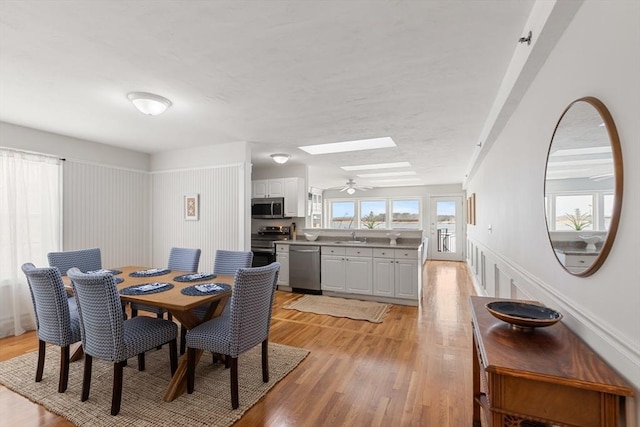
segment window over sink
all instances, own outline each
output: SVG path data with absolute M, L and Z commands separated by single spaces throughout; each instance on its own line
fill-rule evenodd
M 410 229 L 415 230 L 422 229 L 422 210 L 420 198 L 356 198 L 346 199 L 326 200 L 327 216 L 326 228 L 338 229 Z

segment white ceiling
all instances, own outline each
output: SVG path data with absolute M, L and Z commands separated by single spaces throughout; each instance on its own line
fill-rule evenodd
M 291 153 L 293 164 L 306 164 L 332 178 L 323 185 L 327 187 L 342 184 L 356 173 L 343 172 L 338 166 L 408 160 L 423 184 L 462 183 L 480 135 L 533 4 L 533 0 L 399 1 L 196 1 L 14 1 L 0 0 L 0 117 L 2 121 L 150 153 L 172 149 L 242 141 L 251 142 L 253 164 L 266 165 L 272 152 Z M 390 136 L 399 147 L 354 153 L 314 156 L 301 152 L 297 146 Z M 168 97 L 174 105 L 161 116 L 149 117 L 136 111 L 125 95 L 132 91 L 146 91 Z M 357 184 L 368 185 L 368 180 L 356 178 Z

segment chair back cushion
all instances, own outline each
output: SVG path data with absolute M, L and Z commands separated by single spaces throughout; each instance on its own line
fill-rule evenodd
M 267 266 L 251 268 L 242 268 L 238 270 L 235 276 L 233 292 L 231 298 L 229 331 L 230 337 L 230 356 L 235 357 L 253 347 L 268 338 L 270 326 L 273 302 L 280 267 L 279 263 L 275 262 Z
M 168 264 L 168 268 L 174 270 L 178 270 L 190 272 L 197 272 L 198 270 L 201 249 L 181 248 L 171 247 Z
M 75 268 L 71 268 L 68 273 L 72 283 L 79 313 L 83 348 L 86 353 L 94 357 L 114 361 L 121 361 L 124 357 L 124 332 L 121 300 L 118 293 L 113 275 L 109 273 L 94 273 L 86 274 Z
M 80 330 L 77 310 L 71 314 L 67 295 L 60 272 L 56 267 L 37 268 L 31 263 L 22 264 L 22 270 L 26 276 L 30 291 L 36 319 L 37 331 L 40 340 L 63 347 L 67 346 L 80 340 Z
M 253 259 L 253 253 L 250 251 L 246 252 L 242 251 L 216 250 L 215 258 L 214 262 L 213 273 L 220 275 L 235 275 L 236 271 L 241 268 L 247 268 L 251 267 Z
M 51 252 L 47 254 L 49 265 L 52 267 L 58 267 L 62 275 L 66 276 L 69 269 L 73 267 L 77 268 L 82 272 L 98 270 L 102 269 L 101 254 L 99 247 L 98 248 L 59 252 Z

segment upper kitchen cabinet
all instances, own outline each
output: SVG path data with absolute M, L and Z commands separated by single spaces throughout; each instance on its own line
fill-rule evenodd
M 252 181 L 252 198 L 260 198 L 285 197 L 285 179 L 281 178 L 279 179 L 257 180 Z
M 305 217 L 306 209 L 306 203 L 307 195 L 305 181 L 303 178 L 295 177 L 286 178 L 257 180 L 252 180 L 252 198 L 271 198 L 284 197 L 284 217 Z
M 296 177 L 284 178 L 284 206 L 285 216 L 290 217 L 305 217 L 305 204 L 307 197 L 306 185 L 304 179 Z

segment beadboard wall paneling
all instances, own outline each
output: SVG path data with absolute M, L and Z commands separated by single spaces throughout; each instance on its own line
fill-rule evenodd
M 131 170 L 69 160 L 63 164 L 63 250 L 74 250 L 93 247 L 100 247 L 101 251 L 103 266 L 109 268 L 127 265 L 148 265 L 150 261 L 150 199 L 151 177 L 148 172 Z
M 202 250 L 200 261 L 200 271 L 211 271 L 216 249 L 237 250 L 251 250 L 245 246 L 245 223 L 248 206 L 248 198 L 244 181 L 245 165 L 235 165 L 189 170 L 158 172 L 152 173 L 152 206 L 153 212 L 152 265 L 156 267 L 166 266 L 171 246 L 179 247 L 198 248 Z M 194 193 L 199 194 L 199 220 L 193 221 L 184 219 L 184 195 Z

